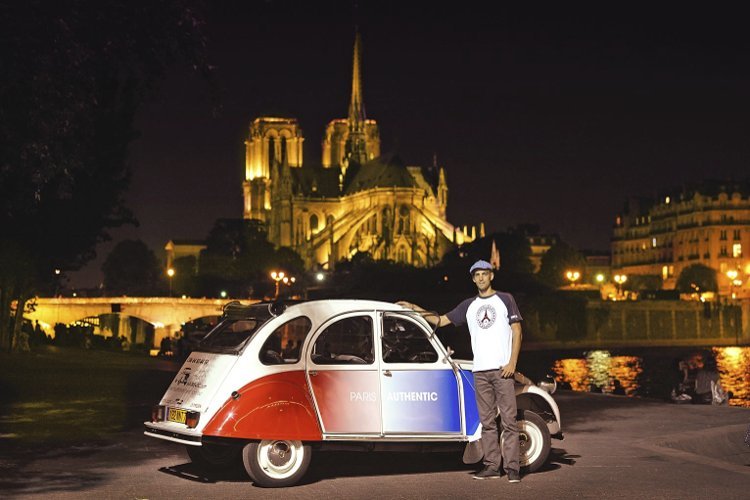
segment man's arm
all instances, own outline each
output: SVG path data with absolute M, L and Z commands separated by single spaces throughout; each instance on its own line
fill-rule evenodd
M 422 315 L 425 320 L 430 324 L 438 328 L 444 326 L 446 326 L 452 323 L 445 314 L 439 316 L 432 312 L 428 311 L 421 307 L 411 303 L 404 301 L 398 301 L 397 304 L 412 310 Z
M 503 377 L 512 377 L 515 373 L 518 357 L 520 352 L 522 337 L 522 330 L 520 322 L 517 322 L 510 325 L 512 333 L 512 350 L 510 360 L 508 364 L 501 368 Z

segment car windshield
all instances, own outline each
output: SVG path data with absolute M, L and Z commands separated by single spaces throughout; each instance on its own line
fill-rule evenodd
M 196 350 L 206 352 L 233 354 L 239 354 L 252 336 L 267 322 L 273 317 L 266 306 L 253 307 L 243 318 L 236 318 L 226 319 L 204 337 L 200 342 Z

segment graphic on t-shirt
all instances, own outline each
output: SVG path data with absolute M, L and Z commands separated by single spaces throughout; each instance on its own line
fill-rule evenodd
M 496 319 L 497 314 L 494 308 L 491 304 L 486 304 L 481 306 L 478 310 L 476 315 L 477 323 L 482 329 L 486 329 L 491 327 L 494 323 Z

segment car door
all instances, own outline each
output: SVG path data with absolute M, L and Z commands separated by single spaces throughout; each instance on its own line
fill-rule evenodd
M 424 327 L 408 316 L 396 313 L 381 313 L 380 318 L 380 375 L 383 422 L 383 432 L 386 437 L 401 435 L 433 435 L 437 438 L 448 437 L 461 433 L 461 403 L 458 377 L 451 364 L 445 360 L 445 355 L 436 348 Z
M 307 360 L 307 375 L 323 432 L 329 438 L 352 436 L 381 436 L 381 407 L 379 395 L 379 375 L 374 346 L 375 316 L 373 312 L 361 312 L 337 316 L 323 324 L 313 337 Z

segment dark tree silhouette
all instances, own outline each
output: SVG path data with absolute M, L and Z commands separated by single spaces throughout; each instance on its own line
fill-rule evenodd
M 584 256 L 577 249 L 562 241 L 560 241 L 553 246 L 542 256 L 541 267 L 539 273 L 540 279 L 549 285 L 556 287 L 566 284 L 565 274 L 567 270 L 575 269 L 582 273 L 585 269 L 586 263 Z
M 141 240 L 123 240 L 116 245 L 107 257 L 102 266 L 105 288 L 108 294 L 115 295 L 143 296 L 152 295 L 158 292 L 162 274 L 157 257 L 151 249 Z
M 718 291 L 717 275 L 716 270 L 701 264 L 693 264 L 683 269 L 680 274 L 677 280 L 676 287 L 681 293 L 710 292 L 714 292 Z
M 108 229 L 135 221 L 122 198 L 128 185 L 127 146 L 137 136 L 133 126 L 134 114 L 169 64 L 179 58 L 206 73 L 200 18 L 189 0 L 81 0 L 66 2 L 28 0 L 0 3 L 0 62 L 4 71 L 0 87 L 0 257 L 0 349 L 11 349 L 26 301 L 35 294 L 50 290 L 57 275 L 54 270 L 75 270 L 94 257 L 95 244 L 108 239 Z

